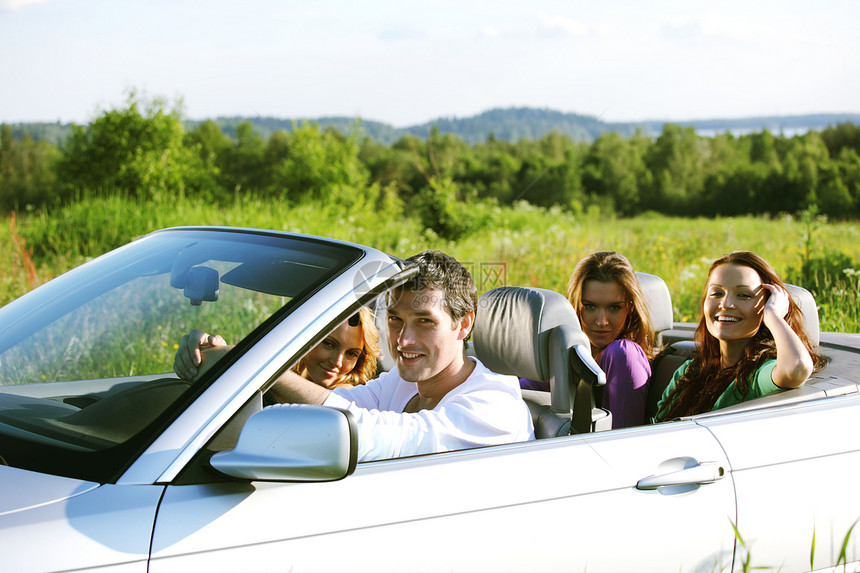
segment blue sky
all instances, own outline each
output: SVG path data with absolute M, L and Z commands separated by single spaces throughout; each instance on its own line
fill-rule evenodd
M 695 119 L 860 111 L 860 3 L 855 0 L 592 1 L 424 0 L 279 0 L 0 0 L 0 122 L 42 121 L 87 122 L 103 110 L 121 105 L 129 89 L 183 103 L 184 118 L 201 119 L 227 115 L 295 118 L 343 115 L 407 126 L 442 117 L 466 117 L 495 107 L 528 106 L 599 116 L 606 121 Z

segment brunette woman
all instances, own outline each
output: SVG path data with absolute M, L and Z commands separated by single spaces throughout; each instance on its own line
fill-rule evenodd
M 658 404 L 657 421 L 669 420 L 726 407 L 780 390 L 801 387 L 813 371 L 821 367 L 825 361 L 814 350 L 803 328 L 801 311 L 772 267 L 761 257 L 749 251 L 735 251 L 718 259 L 711 265 L 701 303 L 702 315 L 696 331 L 697 352 L 677 370 Z

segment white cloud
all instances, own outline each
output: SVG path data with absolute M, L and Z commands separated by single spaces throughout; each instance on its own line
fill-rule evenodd
M 489 25 L 484 27 L 481 31 L 480 35 L 483 37 L 496 37 L 500 36 L 500 30 L 493 26 Z
M 704 33 L 701 21 L 697 19 L 690 19 L 681 21 L 669 21 L 663 24 L 662 33 L 667 37 L 673 39 L 691 39 L 701 37 Z
M 789 14 L 779 14 L 768 17 L 747 14 L 705 12 L 694 15 L 669 17 L 662 20 L 661 32 L 664 38 L 676 41 L 702 41 L 728 43 L 740 43 L 746 45 L 778 44 L 788 46 L 799 44 L 821 44 L 828 43 L 829 39 L 815 32 L 810 32 L 803 24 L 808 18 L 803 15 Z
M 30 5 L 34 5 L 46 3 L 51 0 L 0 0 L 0 10 L 7 11 L 16 11 Z
M 424 31 L 416 27 L 405 25 L 400 25 L 398 26 L 389 26 L 379 32 L 378 37 L 380 40 L 391 41 L 414 40 L 426 37 Z
M 559 15 L 551 15 L 542 10 L 538 10 L 537 17 L 541 31 L 545 33 L 569 35 L 570 36 L 579 37 L 587 35 L 588 31 L 587 27 L 577 20 Z

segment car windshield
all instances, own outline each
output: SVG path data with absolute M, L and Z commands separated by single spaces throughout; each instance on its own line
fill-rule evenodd
M 232 342 L 240 342 L 269 321 L 281 320 L 306 297 L 354 263 L 364 254 L 358 248 L 304 238 L 257 233 L 195 229 L 178 229 L 154 233 L 73 270 L 0 310 L 0 461 L 23 468 L 93 479 L 122 467 L 125 451 L 139 451 L 153 436 L 155 426 L 162 427 L 175 416 L 184 397 L 195 397 L 203 388 L 180 380 L 172 373 L 173 355 L 182 336 L 202 324 Z M 91 473 L 70 467 L 93 468 Z

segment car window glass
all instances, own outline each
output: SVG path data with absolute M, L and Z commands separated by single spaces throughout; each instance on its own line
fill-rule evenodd
M 172 368 L 175 351 L 182 336 L 200 326 L 237 344 L 267 321 L 282 319 L 303 299 L 360 257 L 361 250 L 256 234 L 179 230 L 153 234 L 77 269 L 0 309 L 0 434 L 0 454 L 11 465 L 27 468 L 42 467 L 51 456 L 33 447 L 91 454 L 112 451 L 131 441 L 148 439 L 145 428 L 174 414 L 170 408 L 183 396 L 200 390 L 174 376 Z

